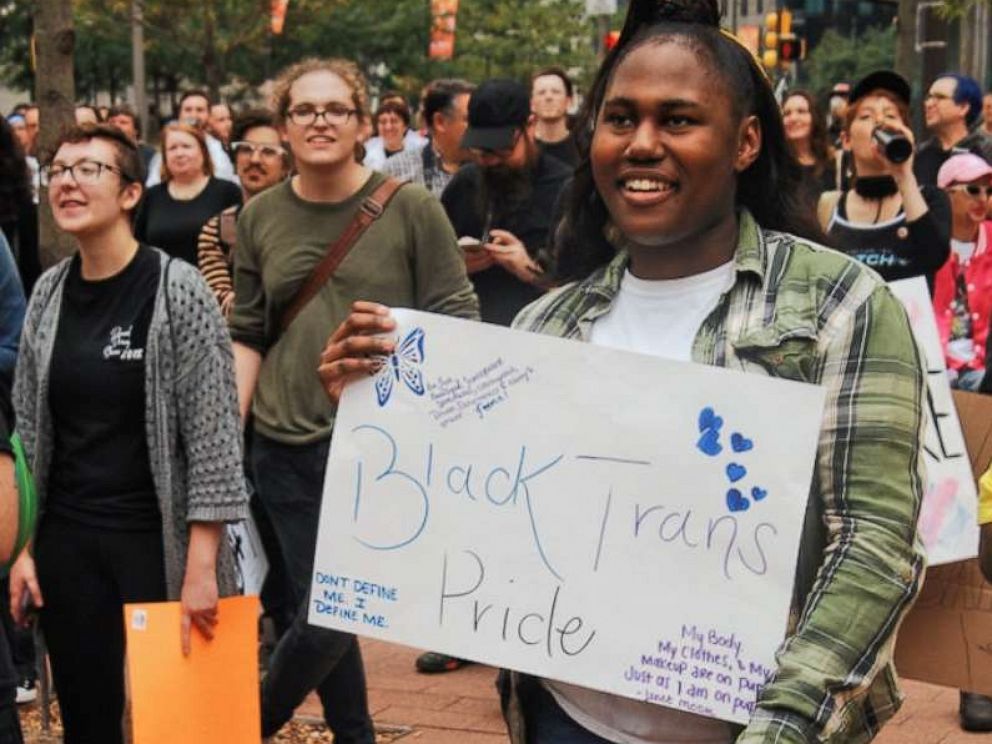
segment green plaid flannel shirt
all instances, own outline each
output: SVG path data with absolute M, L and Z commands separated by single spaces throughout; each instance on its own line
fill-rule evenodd
M 752 720 L 736 740 L 742 744 L 762 742 L 869 742 L 903 702 L 892 661 L 896 631 L 921 587 L 926 562 L 915 526 L 925 485 L 922 450 L 926 374 L 904 310 L 877 275 L 839 253 L 785 234 L 762 229 L 748 212 L 740 212 L 735 281 L 696 334 L 692 356 L 696 362 L 812 383 L 826 387 L 827 399 L 799 560 L 788 634 L 777 654 L 777 672 L 761 693 Z M 622 251 L 611 263 L 583 281 L 560 288 L 524 309 L 513 324 L 518 328 L 587 342 L 593 322 L 610 310 L 629 259 Z

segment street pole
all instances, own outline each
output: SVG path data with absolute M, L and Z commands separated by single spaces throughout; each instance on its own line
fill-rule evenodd
M 148 109 L 146 95 L 146 84 L 143 25 L 143 0 L 132 0 L 131 28 L 132 46 L 132 72 L 134 96 L 134 105 L 139 121 L 140 130 L 147 139 L 150 133 L 148 129 Z

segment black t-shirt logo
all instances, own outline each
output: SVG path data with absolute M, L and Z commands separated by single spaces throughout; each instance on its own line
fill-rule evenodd
M 110 333 L 110 343 L 103 350 L 103 355 L 105 359 L 117 358 L 123 361 L 142 361 L 144 349 L 131 349 L 131 339 L 133 328 L 133 324 L 125 329 L 121 326 L 115 326 Z

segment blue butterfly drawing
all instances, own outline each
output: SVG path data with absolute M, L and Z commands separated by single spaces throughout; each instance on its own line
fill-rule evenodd
M 389 401 L 396 383 L 402 381 L 410 391 L 419 396 L 425 395 L 425 388 L 421 366 L 425 357 L 424 349 L 425 333 L 422 328 L 418 327 L 411 330 L 399 344 L 395 351 L 384 358 L 385 362 L 375 378 L 375 387 L 378 404 L 381 408 Z

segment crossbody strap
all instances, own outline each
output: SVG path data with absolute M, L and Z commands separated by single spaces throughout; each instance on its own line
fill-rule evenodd
M 282 316 L 280 326 L 281 332 L 285 332 L 294 319 L 327 282 L 361 236 L 383 213 L 393 197 L 407 182 L 389 177 L 370 195 L 363 200 L 355 216 L 338 238 L 330 245 L 324 257 L 312 271 Z

